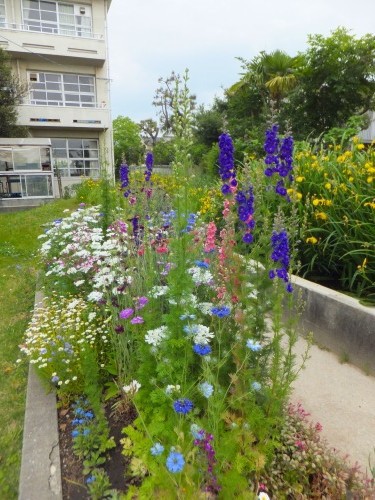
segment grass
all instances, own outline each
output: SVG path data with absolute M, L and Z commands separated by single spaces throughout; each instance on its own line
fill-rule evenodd
M 22 342 L 23 336 L 33 308 L 38 264 L 35 253 L 39 245 L 37 236 L 43 232 L 43 224 L 61 216 L 66 208 L 76 208 L 77 204 L 76 200 L 58 200 L 52 203 L 27 211 L 0 214 L 0 302 L 1 306 L 0 321 L 0 420 L 1 424 L 0 443 L 0 497 L 9 500 L 17 499 L 21 456 L 23 423 L 24 419 L 26 386 L 27 382 L 27 364 L 25 360 L 18 364 L 17 360 L 20 356 L 18 345 Z

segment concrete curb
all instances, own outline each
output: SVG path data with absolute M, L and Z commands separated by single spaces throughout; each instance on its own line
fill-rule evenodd
M 301 333 L 313 332 L 314 340 L 319 346 L 327 348 L 337 354 L 344 361 L 349 362 L 367 373 L 375 375 L 375 308 L 362 306 L 356 299 L 299 277 L 293 276 L 292 280 L 295 290 L 300 292 L 305 303 L 305 307 L 299 323 Z
M 36 374 L 33 365 L 29 365 L 29 369 L 26 402 L 21 465 L 19 489 L 19 500 L 62 500 L 61 474 L 57 418 L 56 397 L 54 392 L 47 393 Z M 42 296 L 38 291 L 34 300 L 36 308 L 40 303 Z

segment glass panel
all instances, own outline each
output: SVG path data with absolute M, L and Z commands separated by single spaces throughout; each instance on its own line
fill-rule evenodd
M 46 82 L 61 82 L 61 75 L 59 74 L 55 74 L 47 73 L 46 72 L 45 77 Z
M 39 9 L 39 1 L 37 0 L 23 0 L 23 4 L 24 8 L 28 8 Z
M 56 93 L 58 92 L 52 93 L 53 92 L 48 92 L 47 95 L 47 99 L 50 100 L 62 101 L 62 94 Z
M 69 84 L 64 82 L 64 90 L 68 92 L 77 92 L 79 91 L 79 87 L 78 84 Z
M 73 5 L 63 4 L 60 3 L 59 6 L 59 13 L 66 14 L 74 14 L 74 7 Z
M 41 161 L 42 171 L 51 171 L 51 155 L 50 148 L 40 148 L 40 153 Z
M 98 150 L 89 150 L 85 149 L 84 152 L 84 158 L 93 158 L 97 159 L 98 157 Z
M 61 85 L 60 83 L 48 82 L 47 82 L 46 86 L 47 90 L 54 91 L 52 90 L 61 91 Z
M 71 148 L 82 148 L 82 140 L 80 139 L 69 139 L 68 142 L 68 147 Z
M 51 139 L 51 143 L 53 148 L 66 148 L 66 140 L 64 139 Z
M 83 143 L 84 150 L 85 149 L 89 148 L 94 149 L 98 149 L 98 141 L 94 139 L 94 140 L 85 139 L 82 141 Z
M 9 148 L 9 150 L 0 150 L 0 171 L 8 171 L 13 170 L 13 165 L 12 152 Z
M 53 156 L 55 159 L 58 158 L 66 158 L 67 156 L 66 149 L 53 149 Z
M 52 22 L 53 21 L 57 23 L 57 14 L 54 12 L 42 11 L 41 14 L 41 20 L 48 21 Z
M 83 151 L 79 149 L 69 149 L 69 158 L 83 158 Z
M 28 197 L 37 196 L 52 196 L 52 177 L 49 175 L 27 175 L 23 176 L 25 180 L 26 186 L 26 192 Z
M 26 15 L 26 12 L 24 16 L 31 20 L 40 20 L 40 12 L 37 10 L 29 10 Z
M 39 100 L 46 100 L 46 92 L 37 91 L 33 91 L 31 92 L 32 96 L 32 99 Z
M 70 164 L 70 175 L 73 176 L 82 176 L 84 172 L 84 162 L 81 160 L 72 160 Z
M 78 83 L 78 75 L 70 75 L 64 74 L 63 77 L 64 83 Z
M 14 149 L 13 152 L 14 170 L 41 170 L 40 153 L 40 147 L 34 147 L 32 148 L 26 148 Z
M 66 102 L 79 102 L 80 99 L 78 94 L 65 94 L 65 98 Z
M 55 12 L 56 10 L 56 3 L 54 2 L 47 2 L 42 0 L 41 2 L 40 0 L 40 9 L 43 10 L 51 11 Z

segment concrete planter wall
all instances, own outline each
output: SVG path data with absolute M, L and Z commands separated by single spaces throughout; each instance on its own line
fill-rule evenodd
M 344 360 L 356 365 L 367 373 L 375 375 L 375 308 L 362 306 L 358 300 L 320 285 L 298 277 L 293 277 L 294 289 L 301 292 L 306 305 L 300 321 L 301 333 L 313 332 L 315 342 L 319 345 L 333 351 Z

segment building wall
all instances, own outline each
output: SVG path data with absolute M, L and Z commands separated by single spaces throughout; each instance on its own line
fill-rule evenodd
M 28 126 L 31 137 L 95 139 L 99 141 L 101 163 L 101 168 L 106 169 L 110 176 L 114 176 L 113 157 L 113 146 L 110 105 L 110 87 L 107 54 L 106 18 L 110 3 L 105 0 L 93 0 L 86 2 L 63 0 L 64 5 L 68 3 L 81 6 L 91 6 L 92 22 L 92 37 L 86 37 L 28 31 L 23 24 L 22 13 L 22 0 L 5 0 L 6 14 L 6 26 L 0 28 L 0 46 L 9 52 L 12 59 L 13 70 L 23 82 L 30 85 L 28 76 L 29 72 L 38 73 L 48 73 L 86 75 L 94 77 L 95 84 L 96 102 L 94 107 L 83 107 L 47 105 L 35 105 L 26 97 L 23 105 L 19 106 L 19 124 Z M 63 177 L 63 185 L 77 184 L 77 178 Z

